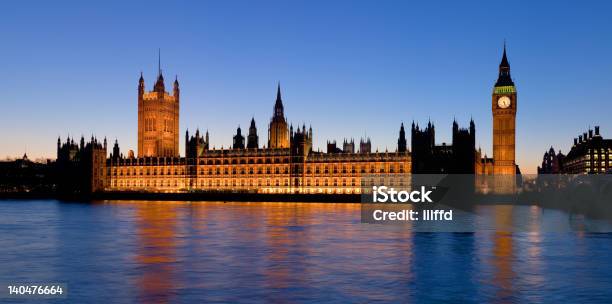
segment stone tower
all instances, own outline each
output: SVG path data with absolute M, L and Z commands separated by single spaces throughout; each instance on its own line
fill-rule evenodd
M 289 132 L 288 127 L 284 113 L 284 108 L 282 103 L 280 83 L 277 88 L 277 96 L 274 108 L 273 116 L 269 125 L 269 138 L 268 147 L 273 149 L 278 148 L 289 148 L 290 141 L 289 140 Z
M 146 92 L 142 72 L 139 80 L 138 93 L 138 157 L 179 157 L 179 98 L 180 92 L 178 79 L 175 80 L 172 95 L 165 91 L 165 85 L 163 75 L 159 66 L 157 80 L 152 91 Z
M 494 174 L 516 174 L 515 151 L 515 145 L 517 101 L 517 92 L 510 74 L 510 66 L 507 58 L 505 44 L 502 59 L 499 68 L 498 78 L 495 84 L 492 95 L 493 136 L 493 155 L 494 165 L 493 170 Z
M 249 132 L 247 138 L 247 148 L 250 149 L 255 149 L 259 148 L 259 142 L 258 138 L 256 125 L 254 119 L 255 118 L 252 118 L 249 129 Z
M 240 126 L 238 126 L 236 133 L 237 134 L 233 136 L 233 144 L 232 148 L 235 149 L 244 149 L 245 147 L 245 137 L 242 135 Z
M 404 126 L 403 123 L 402 123 L 400 128 L 398 140 L 398 145 L 397 152 L 398 152 L 402 153 L 407 151 L 407 143 L 406 139 Z

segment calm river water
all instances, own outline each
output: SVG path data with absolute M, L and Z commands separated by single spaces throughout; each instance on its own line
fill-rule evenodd
M 90 303 L 140 302 L 144 303 L 263 302 L 312 302 L 317 303 L 380 302 L 561 302 L 565 303 L 610 302 L 612 298 L 612 233 L 542 232 L 536 227 L 529 232 L 478 231 L 469 233 L 415 233 L 403 225 L 369 225 L 360 223 L 360 204 L 279 203 L 133 202 L 69 203 L 47 200 L 43 201 L 0 201 L 0 282 L 51 282 L 67 284 L 68 296 L 64 299 L 44 300 L 49 302 Z M 501 221 L 511 221 L 514 213 L 544 214 L 538 207 L 487 206 L 481 208 Z M 0 298 L 0 302 L 17 301 Z

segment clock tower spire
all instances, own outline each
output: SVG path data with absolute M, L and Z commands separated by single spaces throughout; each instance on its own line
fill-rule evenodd
M 503 54 L 499 67 L 499 71 L 498 78 L 494 86 L 492 96 L 493 135 L 493 144 L 494 174 L 516 174 L 515 149 L 515 140 L 516 128 L 515 128 L 517 105 L 517 93 L 516 88 L 510 74 L 510 65 L 507 56 L 505 42 L 504 44 Z

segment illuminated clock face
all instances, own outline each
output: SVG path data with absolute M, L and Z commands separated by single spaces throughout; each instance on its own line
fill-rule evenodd
M 503 96 L 498 99 L 498 105 L 500 108 L 504 108 L 504 109 L 509 107 L 511 103 L 511 101 L 509 97 L 507 96 Z

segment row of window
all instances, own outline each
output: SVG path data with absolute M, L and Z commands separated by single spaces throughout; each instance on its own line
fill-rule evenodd
M 364 165 L 359 166 L 355 165 L 351 166 L 322 165 L 313 167 L 311 166 L 306 167 L 306 174 L 330 174 L 328 173 L 336 174 L 340 173 L 345 174 L 351 173 L 354 174 L 359 173 L 363 174 L 370 173 L 401 173 L 408 172 L 402 164 L 394 164 L 387 166 L 383 165 L 378 166 L 372 165 L 368 167 Z M 289 166 L 279 166 L 269 167 L 259 166 L 254 168 L 252 167 L 241 166 L 239 167 L 230 167 L 200 168 L 197 172 L 201 175 L 209 174 L 207 175 L 233 174 L 289 174 Z M 112 168 L 112 175 L 117 176 L 128 175 L 126 176 L 147 175 L 183 175 L 185 172 L 185 167 L 181 166 L 169 166 L 159 168 L 155 167 L 151 168 Z M 294 172 L 297 173 L 303 173 L 301 166 L 296 166 Z M 111 174 L 110 167 L 108 174 Z M 196 173 L 194 170 L 192 174 Z
M 594 154 L 593 157 L 594 160 L 602 159 L 606 159 L 606 154 Z M 587 154 L 586 157 L 587 160 L 591 159 L 591 155 L 589 154 Z M 612 159 L 612 153 L 610 154 L 608 154 L 608 159 Z
M 589 149 L 588 152 L 590 154 L 594 152 L 595 153 L 597 153 L 598 151 L 598 149 Z M 601 148 L 599 149 L 599 153 L 604 154 L 606 150 L 605 148 Z M 607 152 L 610 153 L 612 153 L 612 148 L 607 148 Z
M 290 178 L 278 179 L 267 179 L 209 179 L 201 180 L 192 185 L 196 187 L 235 187 L 248 186 L 252 187 L 257 186 L 282 186 L 289 187 Z M 360 181 L 354 178 L 350 179 L 343 178 L 343 179 L 336 178 L 314 179 L 308 178 L 303 181 L 299 180 L 295 186 L 304 186 L 308 187 L 313 186 L 318 187 L 322 186 L 326 187 L 330 186 L 337 187 L 339 186 L 344 187 L 351 186 L 353 187 L 360 186 Z M 113 187 L 179 187 L 179 180 L 161 180 L 118 180 L 111 183 Z M 395 185 L 400 186 L 404 186 L 404 181 L 399 179 L 391 182 Z M 388 183 L 391 181 L 380 178 L 380 184 Z M 376 179 L 366 181 L 370 184 L 374 184 Z
M 606 167 L 606 162 L 604 161 L 600 161 L 602 162 L 595 162 L 593 163 L 594 167 L 597 167 L 599 163 L 600 167 Z M 587 162 L 586 165 L 586 167 L 591 167 L 591 163 L 589 162 Z M 612 161 L 609 161 L 608 164 L 608 166 L 612 167 Z
M 232 164 L 262 164 L 285 163 L 290 163 L 290 158 L 256 158 L 258 159 L 249 158 L 245 159 L 244 157 L 237 157 L 235 158 L 228 158 L 210 159 L 204 160 L 206 159 L 200 159 L 199 162 L 200 165 L 211 165 Z

